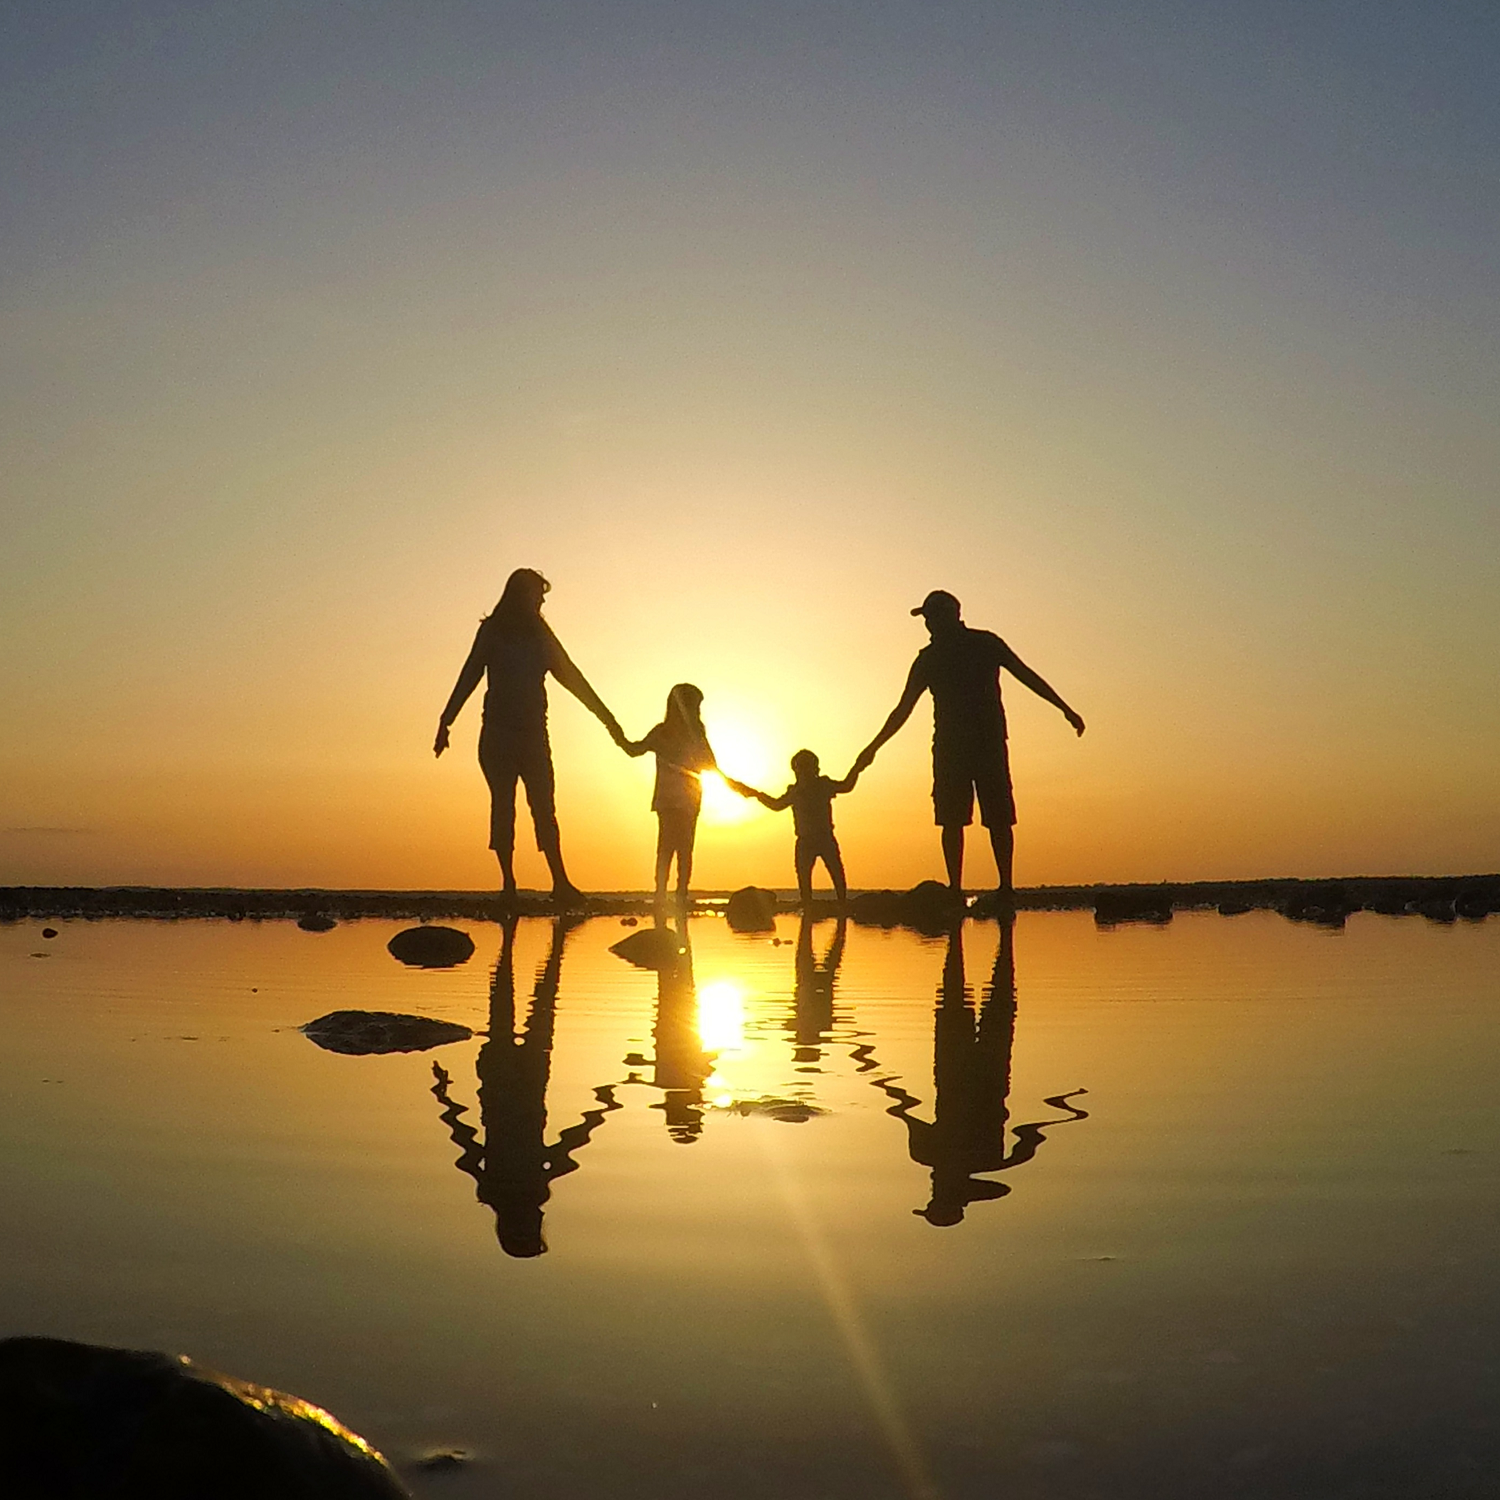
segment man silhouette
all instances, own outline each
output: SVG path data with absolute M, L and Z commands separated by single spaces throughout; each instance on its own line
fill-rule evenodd
M 922 694 L 931 691 L 933 702 L 933 802 L 950 888 L 961 893 L 966 826 L 971 823 L 976 795 L 983 823 L 989 831 L 998 874 L 998 893 L 1004 902 L 1013 897 L 1013 827 L 1016 817 L 1008 760 L 1007 727 L 1000 693 L 999 672 L 1006 669 L 1029 689 L 1058 708 L 1080 737 L 1085 732 L 1084 720 L 995 634 L 964 625 L 959 600 L 947 591 L 935 590 L 910 614 L 923 616 L 931 639 L 913 661 L 901 698 L 879 732 L 855 760 L 854 773 L 869 767 L 880 747 L 904 725 Z

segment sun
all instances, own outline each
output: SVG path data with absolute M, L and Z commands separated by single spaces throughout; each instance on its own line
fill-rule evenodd
M 701 778 L 703 792 L 702 815 L 705 820 L 717 824 L 739 823 L 764 814 L 765 810 L 753 799 L 740 796 L 725 783 L 724 776 L 742 780 L 763 790 L 779 792 L 784 781 L 777 782 L 769 753 L 756 730 L 733 719 L 716 716 L 706 725 L 711 745 L 724 774 L 705 772 Z

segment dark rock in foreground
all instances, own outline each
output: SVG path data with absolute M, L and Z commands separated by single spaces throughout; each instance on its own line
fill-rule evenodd
M 471 1038 L 473 1030 L 463 1025 L 427 1017 L 379 1011 L 341 1010 L 324 1015 L 300 1028 L 305 1036 L 325 1050 L 347 1055 L 369 1055 L 419 1051 Z
M 332 930 L 338 925 L 334 919 L 322 913 L 308 913 L 300 918 L 296 924 L 299 929 L 310 932 L 320 933 Z
M 406 1500 L 408 1493 L 375 1450 L 322 1409 L 290 1395 L 210 1371 L 187 1360 L 152 1351 L 121 1350 L 45 1338 L 14 1338 L 0 1341 L 0 1492 L 10 1500 L 245 1500 Z
M 474 943 L 467 934 L 457 929 L 438 925 L 424 925 L 403 930 L 389 940 L 387 949 L 399 962 L 416 967 L 452 967 L 467 961 L 474 951 Z
M 652 927 L 635 930 L 612 946 L 610 951 L 639 968 L 658 970 L 669 968 L 676 963 L 682 951 L 680 940 L 670 928 Z
M 763 888 L 748 886 L 735 891 L 728 897 L 725 908 L 725 918 L 732 930 L 743 933 L 758 933 L 774 931 L 777 900 L 775 893 Z

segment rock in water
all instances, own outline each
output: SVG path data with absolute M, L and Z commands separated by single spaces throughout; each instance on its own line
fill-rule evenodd
M 294 1396 L 217 1373 L 164 1353 L 115 1349 L 44 1338 L 13 1338 L 0 1341 L 0 1492 L 14 1500 L 147 1500 L 407 1500 L 408 1493 L 372 1447 L 325 1411 Z
M 1461 890 L 1454 900 L 1456 915 L 1471 920 L 1481 920 L 1497 907 L 1487 891 L 1480 889 Z
M 468 935 L 460 930 L 438 925 L 425 925 L 402 930 L 387 943 L 388 951 L 399 961 L 410 966 L 425 967 L 451 967 L 465 962 L 474 953 L 474 943 Z
M 1094 907 L 1095 922 L 1101 927 L 1133 922 L 1144 922 L 1161 925 L 1171 921 L 1173 914 L 1173 891 L 1167 887 L 1132 887 L 1097 891 Z
M 325 1015 L 301 1027 L 302 1033 L 323 1049 L 347 1055 L 364 1055 L 419 1051 L 473 1037 L 471 1029 L 462 1025 L 432 1018 L 398 1013 L 351 1010 L 340 1010 Z
M 612 946 L 610 951 L 639 968 L 662 970 L 675 964 L 682 950 L 679 939 L 669 928 L 651 927 L 636 930 Z
M 726 919 L 732 930 L 742 933 L 757 933 L 774 931 L 777 903 L 775 894 L 763 888 L 748 886 L 735 891 L 728 899 L 725 910 Z
M 336 920 L 322 913 L 307 913 L 300 918 L 296 924 L 299 929 L 310 932 L 319 933 L 330 931 L 337 926 Z

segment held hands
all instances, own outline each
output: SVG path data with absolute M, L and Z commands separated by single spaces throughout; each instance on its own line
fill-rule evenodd
M 755 789 L 725 774 L 723 778 L 729 788 L 743 797 L 750 798 L 757 796 Z
M 873 764 L 876 752 L 873 748 L 867 746 L 858 756 L 854 762 L 849 774 L 850 778 L 856 778 Z
M 450 740 L 449 727 L 446 723 L 440 722 L 434 742 L 433 751 L 435 757 L 440 757 L 449 746 Z

